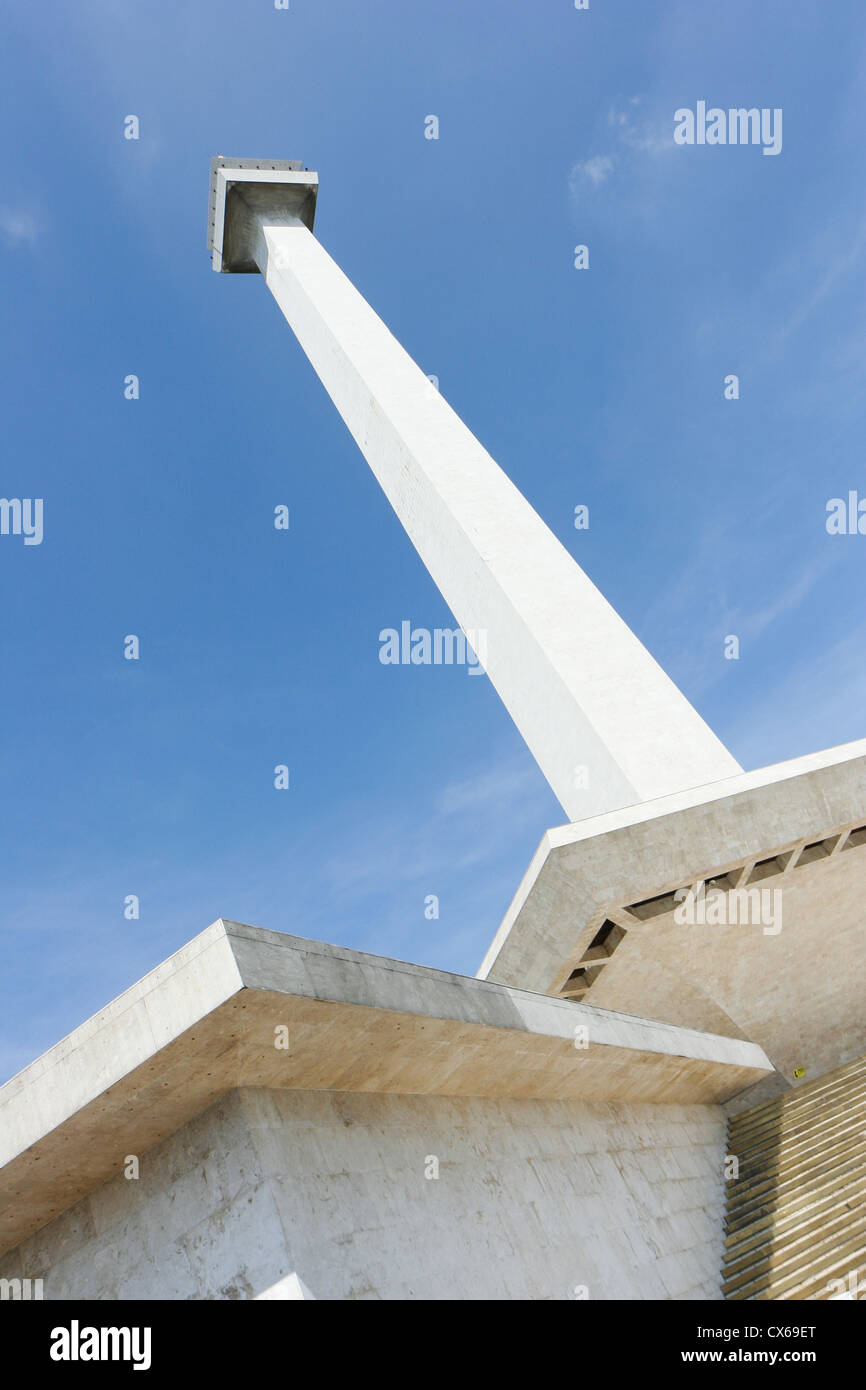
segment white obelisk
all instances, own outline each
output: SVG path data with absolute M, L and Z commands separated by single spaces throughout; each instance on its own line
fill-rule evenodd
M 570 820 L 577 820 L 730 777 L 743 770 L 390 332 L 311 232 L 318 178 L 296 163 L 216 158 L 211 167 L 211 237 L 215 270 L 260 272 L 460 626 L 467 633 L 486 633 L 486 671 Z

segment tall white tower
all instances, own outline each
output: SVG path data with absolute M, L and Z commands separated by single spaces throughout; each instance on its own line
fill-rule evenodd
M 215 271 L 260 272 L 464 633 L 485 633 L 487 673 L 571 822 L 739 774 L 740 766 L 413 361 L 312 234 L 318 179 L 298 163 L 218 158 L 211 162 L 210 243 Z

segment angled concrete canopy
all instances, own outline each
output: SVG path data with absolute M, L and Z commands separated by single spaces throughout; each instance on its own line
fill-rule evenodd
M 479 976 L 711 1031 L 749 1037 L 760 1044 L 787 1083 L 809 1079 L 866 1052 L 866 951 L 864 947 L 863 885 L 866 874 L 866 739 L 849 744 L 547 833 L 480 968 Z M 716 891 L 724 922 L 677 922 L 675 898 L 702 884 Z M 744 922 L 743 913 L 724 910 L 737 892 L 740 904 L 762 909 Z
M 0 1089 L 0 1254 L 118 1172 L 128 1152 L 142 1154 L 236 1086 L 257 1086 L 303 1090 L 372 1091 L 450 1096 L 722 1102 L 772 1070 L 760 1048 L 742 1040 L 704 1035 L 375 956 L 220 920 Z M 576 1026 L 587 1028 L 587 1047 L 575 1047 Z

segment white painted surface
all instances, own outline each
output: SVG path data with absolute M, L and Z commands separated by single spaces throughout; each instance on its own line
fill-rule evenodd
M 725 1124 L 718 1107 L 504 1100 L 244 1089 L 233 1092 L 143 1157 L 138 1181 L 118 1175 L 0 1260 L 0 1277 L 42 1277 L 46 1299 L 225 1299 L 298 1296 L 291 1280 L 298 1270 L 317 1299 L 570 1299 L 584 1285 L 590 1299 L 719 1298 Z M 424 1177 L 436 1157 L 439 1178 Z
M 281 208 L 278 189 L 269 209 L 250 190 L 246 229 L 238 212 L 231 229 L 249 252 L 463 631 L 487 633 L 486 671 L 568 816 L 573 821 L 740 773 L 739 765 L 413 361 L 303 223 Z
M 256 1301 L 309 1301 L 314 1300 L 314 1296 L 296 1273 L 292 1273 L 274 1284 L 264 1291 L 255 1295 Z

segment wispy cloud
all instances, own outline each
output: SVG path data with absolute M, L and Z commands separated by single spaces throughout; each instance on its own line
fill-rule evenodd
M 541 838 L 549 811 L 549 796 L 540 772 L 526 755 L 515 758 L 502 757 L 493 768 L 477 767 L 464 779 L 448 783 L 438 793 L 428 814 L 409 826 L 386 811 L 366 820 L 363 831 L 353 833 L 352 843 L 326 863 L 326 893 L 331 904 L 355 903 L 362 896 L 380 895 L 386 885 L 416 883 L 421 888 L 449 873 L 475 872 L 482 865 L 494 866 L 503 848 L 503 822 L 507 820 L 509 836 L 528 832 L 530 840 Z
M 832 566 L 835 556 L 828 545 L 820 555 L 807 564 L 795 579 L 788 578 L 767 603 L 751 612 L 740 610 L 728 614 L 728 620 L 734 624 L 733 629 L 741 635 L 753 640 L 768 628 L 779 618 L 798 608 Z
M 521 760 L 519 765 L 498 764 L 495 768 L 485 771 L 480 770 L 466 779 L 451 783 L 442 789 L 437 804 L 440 815 L 448 817 L 463 813 L 487 812 L 507 806 L 510 812 L 515 810 L 539 789 L 537 769 Z
M 641 97 L 631 97 L 627 103 L 613 106 L 608 113 L 608 125 L 613 131 L 619 143 L 629 149 L 646 153 L 657 154 L 670 151 L 673 147 L 672 130 L 670 123 L 663 126 L 660 121 L 645 117 L 639 118 L 636 110 L 641 104 Z
M 746 766 L 760 766 L 813 751 L 849 742 L 866 735 L 863 711 L 866 706 L 866 672 L 863 661 L 863 651 L 866 644 L 866 626 L 861 623 L 818 654 L 810 652 L 807 658 L 796 661 L 776 681 L 765 686 L 760 697 L 735 717 L 729 731 L 729 740 Z
M 822 250 L 824 270 L 808 293 L 774 333 L 773 346 L 779 350 L 799 330 L 821 304 L 851 276 L 861 263 L 866 246 L 866 216 L 861 216 L 856 231 L 836 253 Z M 800 280 L 803 274 L 802 258 L 796 264 L 789 267 L 792 277 Z
M 640 116 L 641 97 L 635 96 L 611 106 L 608 112 L 603 141 L 608 147 L 576 162 L 572 167 L 569 177 L 569 187 L 573 197 L 578 197 L 585 188 L 597 189 L 609 181 L 612 175 L 632 164 L 634 155 L 656 156 L 672 148 L 671 129 L 663 129 L 660 121 Z
M 707 522 L 682 554 L 679 567 L 654 596 L 645 613 L 642 626 L 650 646 L 666 667 L 673 665 L 672 654 L 676 654 L 676 671 L 670 671 L 695 701 L 726 677 L 726 663 L 722 658 L 722 638 L 731 633 L 752 648 L 766 631 L 801 607 L 833 569 L 841 552 L 829 542 L 804 558 L 802 537 L 789 547 L 771 570 L 744 545 L 736 527 L 719 520 Z M 762 505 L 756 500 L 752 518 L 757 534 L 770 534 L 778 524 L 777 503 L 768 497 Z M 651 635 L 664 633 L 667 658 Z M 733 584 L 741 597 L 732 602 L 727 593 Z M 701 595 L 700 611 L 695 608 L 696 583 Z
M 597 187 L 607 179 L 615 166 L 615 158 L 611 155 L 596 155 L 584 161 L 581 161 L 574 165 L 570 177 L 570 182 L 573 192 L 579 182 L 586 181 Z
M 37 241 L 39 234 L 39 228 L 36 217 L 30 212 L 18 210 L 0 208 L 0 232 L 6 242 L 13 245 L 22 243 L 32 245 Z

